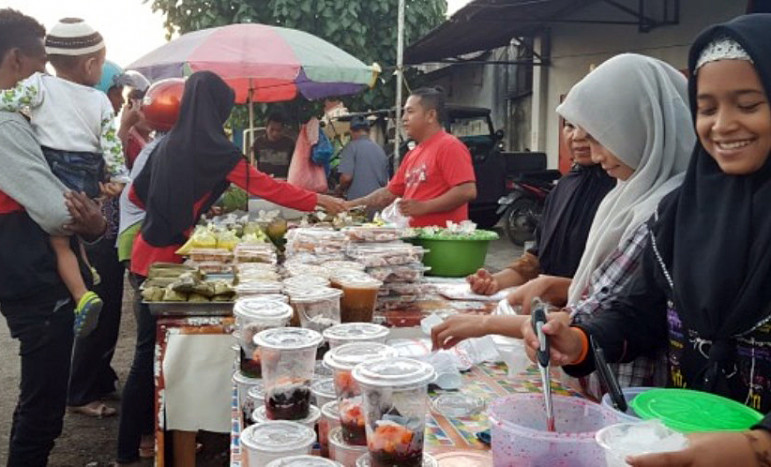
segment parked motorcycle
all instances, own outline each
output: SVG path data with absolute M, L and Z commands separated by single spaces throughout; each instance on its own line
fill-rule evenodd
M 547 195 L 551 192 L 561 175 L 558 170 L 548 170 L 535 173 L 528 173 L 514 179 L 507 180 L 507 195 L 502 197 L 498 200 L 498 206 L 497 215 L 502 215 L 504 230 L 511 242 L 519 246 L 524 246 L 526 242 L 534 240 L 535 231 L 540 221 Z

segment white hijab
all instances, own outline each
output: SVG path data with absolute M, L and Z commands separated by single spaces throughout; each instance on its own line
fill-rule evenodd
M 618 181 L 616 187 L 608 193 L 598 208 L 588 236 L 586 247 L 569 291 L 569 304 L 577 303 L 590 282 L 592 274 L 618 246 L 652 215 L 661 199 L 681 184 L 696 139 L 688 103 L 687 80 L 680 72 L 662 61 L 636 54 L 621 54 L 603 63 L 572 88 L 566 99 L 556 110 L 562 117 L 585 130 L 598 142 L 635 171 L 627 181 Z

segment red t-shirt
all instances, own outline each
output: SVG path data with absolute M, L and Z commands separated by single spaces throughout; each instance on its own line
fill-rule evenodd
M 257 196 L 293 209 L 304 211 L 312 211 L 317 203 L 317 194 L 275 179 L 259 171 L 242 159 L 227 176 L 227 180 L 252 195 Z M 140 232 L 137 236 L 132 249 L 131 272 L 146 277 L 151 265 L 158 262 L 182 263 L 182 258 L 174 253 L 183 245 L 172 245 L 164 247 L 155 247 L 146 242 Z M 210 195 L 207 194 L 196 202 L 192 208 L 195 220 L 199 217 L 201 208 Z M 138 206 L 144 209 L 144 205 L 136 194 L 132 185 L 129 195 L 129 199 Z M 184 234 L 188 237 L 192 232 L 193 226 Z
M 402 198 L 423 201 L 439 197 L 455 186 L 470 182 L 475 182 L 475 175 L 469 150 L 461 141 L 442 130 L 420 144 L 407 154 L 397 172 L 387 187 L 390 192 Z M 411 226 L 415 227 L 434 226 L 445 227 L 447 221 L 460 222 L 468 219 L 468 204 L 464 204 L 450 211 L 433 213 L 412 218 Z

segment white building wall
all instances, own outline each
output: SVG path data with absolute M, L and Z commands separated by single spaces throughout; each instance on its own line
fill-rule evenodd
M 746 1 L 732 0 L 681 0 L 680 20 L 679 25 L 661 27 L 647 33 L 639 33 L 637 26 L 554 23 L 551 28 L 551 63 L 541 86 L 534 75 L 534 108 L 538 100 L 542 100 L 545 111 L 538 116 L 541 128 L 545 127 L 545 135 L 533 135 L 534 149 L 546 150 L 550 168 L 557 168 L 559 139 L 558 117 L 554 111 L 563 95 L 590 70 L 591 66 L 599 64 L 618 53 L 635 52 L 661 59 L 680 69 L 687 68 L 687 57 L 689 46 L 701 30 L 712 24 L 726 21 L 743 13 L 746 7 Z M 613 7 L 601 3 L 584 10 L 574 18 L 601 17 L 609 18 L 608 12 L 614 12 Z M 630 20 L 631 16 L 613 14 L 615 19 Z M 533 122 L 535 126 L 538 109 L 533 108 Z M 638 2 L 629 2 L 630 7 Z

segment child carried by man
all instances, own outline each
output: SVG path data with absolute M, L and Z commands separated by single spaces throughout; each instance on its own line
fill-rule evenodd
M 93 87 L 100 81 L 106 50 L 102 36 L 81 19 L 64 18 L 46 36 L 45 46 L 49 61 L 56 71 L 56 77 L 42 73 L 36 73 L 12 89 L 0 92 L 0 109 L 10 111 L 27 111 L 34 131 L 53 173 L 70 189 L 85 193 L 93 199 L 105 193 L 115 197 L 130 180 L 124 160 L 122 146 L 117 134 L 113 109 L 106 95 Z M 96 326 L 103 302 L 95 293 L 87 288 L 69 237 L 51 237 L 51 244 L 57 258 L 58 272 L 75 301 L 75 334 L 81 337 L 90 333 Z

